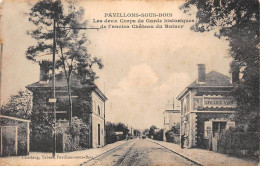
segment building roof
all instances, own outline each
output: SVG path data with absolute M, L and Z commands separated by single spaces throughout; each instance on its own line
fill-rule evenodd
M 86 88 L 92 89 L 94 92 L 104 100 L 107 100 L 107 98 L 98 87 L 96 84 L 92 83 L 81 83 L 80 77 L 76 75 L 72 75 L 70 80 L 71 84 L 71 88 L 77 89 Z M 37 82 L 26 86 L 26 88 L 32 91 L 33 91 L 36 89 L 46 89 L 44 90 L 50 89 L 52 88 L 52 84 L 53 82 L 51 78 L 50 80 L 46 81 L 39 81 Z M 62 73 L 57 75 L 56 74 L 55 88 L 58 89 L 66 89 L 67 91 L 67 80 L 64 74 Z
M 212 71 L 206 74 L 205 83 L 201 84 L 198 83 L 197 79 L 187 87 L 209 87 L 214 86 L 212 87 L 221 86 L 228 86 L 232 87 L 232 85 L 230 81 L 230 78 L 227 76 L 215 71 Z
M 100 97 L 104 100 L 107 100 L 107 98 L 99 88 L 94 84 L 95 88 L 94 87 L 94 92 Z
M 38 88 L 51 88 L 52 86 L 52 78 L 47 81 L 39 81 L 35 83 L 31 84 L 27 86 L 25 87 L 29 89 Z M 67 81 L 65 75 L 62 73 L 56 75 L 56 79 L 55 84 L 56 88 L 67 87 Z M 79 87 L 79 88 L 83 86 L 80 82 L 79 78 L 73 75 L 71 75 L 71 80 L 70 78 L 71 86 L 74 87 Z
M 205 83 L 198 83 L 198 81 L 197 79 L 194 81 L 189 85 L 181 92 L 177 98 L 178 99 L 182 98 L 189 90 L 193 88 L 198 88 L 215 87 L 219 88 L 218 87 L 226 88 L 224 87 L 233 87 L 233 86 L 230 81 L 231 80 L 230 77 L 229 77 L 225 75 L 215 71 L 210 71 L 212 72 L 207 73 L 205 79 Z

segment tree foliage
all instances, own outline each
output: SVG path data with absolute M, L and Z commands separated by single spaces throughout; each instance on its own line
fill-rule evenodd
M 26 119 L 30 119 L 31 115 L 32 105 L 32 94 L 27 90 L 21 90 L 16 94 L 11 96 L 8 102 L 1 107 L 1 114 L 4 115 L 21 118 Z
M 159 131 L 155 133 L 154 138 L 156 140 L 163 141 L 163 129 L 160 129 Z
M 129 131 L 129 130 L 126 125 L 122 123 L 117 123 L 119 124 L 116 124 L 115 130 L 117 131 L 121 131 L 125 134 L 123 135 L 127 135 Z
M 181 8 L 185 12 L 190 12 L 194 5 L 197 9 L 197 14 L 196 12 L 197 21 L 190 29 L 197 32 L 215 31 L 215 35 L 219 38 L 224 38 L 229 41 L 229 47 L 230 45 L 229 54 L 233 60 L 230 64 L 230 70 L 233 71 L 238 67 L 242 76 L 239 83 L 236 84 L 233 93 L 234 97 L 237 99 L 238 107 L 238 112 L 236 118 L 238 124 L 244 126 L 248 130 L 256 131 L 256 118 L 258 110 L 259 78 L 259 54 L 258 50 L 259 44 L 259 4 L 258 0 L 208 0 L 204 1 L 200 0 L 188 0 Z
M 87 50 L 86 46 L 88 42 L 85 31 L 81 29 L 75 29 L 78 28 L 86 28 L 87 22 L 84 18 L 85 12 L 83 8 L 77 6 L 74 2 L 70 1 L 65 2 L 60 0 L 42 0 L 33 5 L 28 15 L 29 17 L 29 21 L 35 25 L 36 29 L 27 32 L 31 37 L 37 40 L 37 45 L 30 46 L 27 51 L 26 55 L 28 59 L 36 62 L 47 61 L 52 62 L 51 58 L 53 50 L 53 37 L 54 39 L 53 29 L 54 19 L 56 22 L 56 38 L 57 48 L 55 52 L 58 56 L 56 64 L 56 68 L 63 68 L 65 73 L 68 78 L 73 71 L 80 73 L 86 73 L 92 78 L 96 78 L 95 73 L 92 69 L 93 64 L 97 64 L 101 69 L 103 66 L 101 60 L 95 57 L 91 57 Z M 51 63 L 47 66 L 51 69 Z
M 54 52 L 57 54 L 55 68 L 58 69 L 64 73 L 67 80 L 70 110 L 69 111 L 71 119 L 72 115 L 71 84 L 70 80 L 72 74 L 75 74 L 82 78 L 82 83 L 91 82 L 98 78 L 93 70 L 93 66 L 96 65 L 101 69 L 103 66 L 101 60 L 96 57 L 92 57 L 88 52 L 86 45 L 88 45 L 88 40 L 85 31 L 81 28 L 86 28 L 87 22 L 84 18 L 85 12 L 83 8 L 78 6 L 77 4 L 71 1 L 51 0 L 42 0 L 32 5 L 28 17 L 29 20 L 36 28 L 26 33 L 36 40 L 38 44 L 28 47 L 26 54 L 27 59 L 38 62 L 43 66 L 45 66 L 45 70 L 52 70 L 52 53 Z M 86 75 L 88 79 L 86 82 Z
M 136 129 L 135 128 L 133 132 L 134 136 L 140 136 L 140 131 Z
M 143 130 L 142 134 L 145 135 L 147 135 L 149 133 L 149 129 L 144 129 L 146 130 Z
M 149 130 L 149 136 L 148 134 L 149 138 L 150 138 L 154 137 L 156 132 L 155 133 L 155 129 L 157 129 L 158 128 L 154 125 L 152 125 Z
M 117 138 L 118 140 L 116 133 L 114 132 L 123 132 L 123 136 L 120 136 L 119 139 L 125 139 L 128 134 L 129 130 L 125 124 L 121 123 L 117 123 L 117 124 L 109 122 L 106 122 L 106 143 L 108 144 L 118 141 Z
M 175 134 L 180 134 L 180 123 L 178 123 L 173 126 L 172 127 L 169 131 L 169 132 L 173 132 Z
M 72 146 L 72 150 L 78 150 L 84 148 L 88 148 L 89 146 L 89 139 L 88 141 L 89 135 L 89 126 L 84 123 L 81 119 L 75 116 L 74 116 L 72 120 L 72 122 L 70 126 L 68 126 L 65 132 L 70 136 L 71 136 Z M 75 142 L 77 136 L 79 138 L 79 142 Z

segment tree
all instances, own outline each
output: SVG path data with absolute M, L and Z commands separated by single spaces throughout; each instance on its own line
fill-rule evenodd
M 173 126 L 172 127 L 169 131 L 174 133 L 175 134 L 180 134 L 180 123 L 177 123 Z
M 74 116 L 72 120 L 72 122 L 70 126 L 68 127 L 66 131 L 71 137 L 72 151 L 74 150 L 78 150 L 81 148 L 85 148 L 89 147 L 88 142 L 90 141 L 88 140 L 89 134 L 88 136 L 89 130 L 89 126 L 88 126 L 80 119 L 78 117 Z M 79 138 L 79 142 L 77 142 L 76 138 L 78 137 Z M 80 148 L 79 147 L 80 145 Z
M 156 140 L 163 141 L 163 129 L 160 129 L 159 131 L 155 133 L 154 138 Z
M 122 123 L 118 123 L 115 128 L 116 131 L 123 131 L 123 134 L 126 135 L 128 134 L 129 130 L 126 125 Z
M 106 128 L 105 126 L 106 130 L 106 143 L 108 144 L 116 142 L 117 138 L 116 139 L 115 128 L 115 124 L 110 122 L 106 122 Z
M 150 127 L 149 134 L 149 138 L 151 138 L 155 136 L 155 129 L 157 129 L 157 127 L 153 125 Z
M 126 125 L 122 123 L 114 124 L 116 123 L 106 122 L 106 143 L 109 144 L 117 141 L 117 139 L 122 140 L 120 139 L 125 139 L 127 134 L 128 134 L 129 130 L 126 126 Z M 115 132 L 123 132 L 123 134 L 117 137 Z
M 219 38 L 226 38 L 229 42 L 230 49 L 228 54 L 234 59 L 230 64 L 230 71 L 232 72 L 238 69 L 242 75 L 240 82 L 234 85 L 233 96 L 237 99 L 238 111 L 236 115 L 236 121 L 239 126 L 243 126 L 247 130 L 256 131 L 257 123 L 257 116 L 259 104 L 258 96 L 259 92 L 259 50 L 259 4 L 258 0 L 209 0 L 205 1 L 199 0 L 189 0 L 180 8 L 189 13 L 194 6 L 197 7 L 197 12 L 196 16 L 198 20 L 196 22 L 190 29 L 197 32 L 215 31 L 215 35 Z
M 11 96 L 8 102 L 1 107 L 1 114 L 4 115 L 21 118 L 26 119 L 30 119 L 32 107 L 31 108 L 32 102 L 32 94 L 27 90 L 21 90 L 16 94 Z
M 145 129 L 142 134 L 145 135 L 147 135 L 149 133 L 149 129 Z
M 134 132 L 134 136 L 140 136 L 140 131 L 136 129 L 135 128 L 133 134 Z
M 71 78 L 72 74 L 82 78 L 82 83 L 93 82 L 97 78 L 96 74 L 93 70 L 93 66 L 96 65 L 101 69 L 103 66 L 101 60 L 95 57 L 91 57 L 86 47 L 88 40 L 85 33 L 81 28 L 86 28 L 87 22 L 84 18 L 84 9 L 78 6 L 71 1 L 51 0 L 41 0 L 32 6 L 28 14 L 30 22 L 36 26 L 37 29 L 27 32 L 31 37 L 37 40 L 37 45 L 30 46 L 27 50 L 26 55 L 27 59 L 43 64 L 47 70 L 52 70 L 52 61 L 50 57 L 53 51 L 58 55 L 55 67 L 57 69 L 64 73 L 67 81 L 67 87 L 69 99 L 69 116 L 70 122 L 72 117 L 71 83 Z M 56 38 L 56 42 L 52 39 Z M 88 79 L 86 82 L 86 75 Z

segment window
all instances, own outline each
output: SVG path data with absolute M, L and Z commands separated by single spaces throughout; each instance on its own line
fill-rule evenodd
M 96 102 L 94 100 L 94 112 L 96 112 Z
M 210 138 L 212 131 L 212 121 L 205 121 L 204 124 L 204 138 Z
M 101 112 L 99 104 L 98 107 L 98 114 L 101 115 Z
M 182 99 L 181 102 L 181 113 L 183 116 L 184 112 L 184 99 Z
M 190 110 L 190 97 L 189 93 L 186 97 L 186 101 L 187 107 L 186 112 L 189 112 Z

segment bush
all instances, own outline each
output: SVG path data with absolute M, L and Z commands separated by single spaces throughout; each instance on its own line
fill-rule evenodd
M 240 157 L 249 157 L 254 158 L 258 156 L 259 152 L 259 137 L 257 133 L 253 132 L 245 132 L 238 128 L 229 128 L 231 129 L 225 131 L 222 133 L 221 134 L 218 143 L 218 152 L 235 156 Z
M 166 139 L 167 142 L 176 143 L 176 144 L 180 144 L 180 123 L 176 123 L 171 129 L 172 130 L 170 130 L 165 133 Z
M 21 118 L 24 119 L 30 119 L 32 107 L 32 94 L 27 90 L 21 90 L 16 94 L 11 96 L 6 104 L 2 105 L 1 110 L 1 114 L 4 115 Z
M 168 131 L 165 133 L 166 137 L 166 141 L 169 142 L 177 144 L 180 144 L 180 135 L 178 134 L 176 134 L 172 131 Z
M 72 151 L 75 150 L 79 150 L 84 149 L 89 147 L 89 129 L 88 125 L 87 125 L 79 118 L 75 116 L 72 118 L 72 122 L 71 125 L 67 126 L 66 133 L 69 141 L 72 146 Z
M 159 131 L 155 133 L 154 138 L 156 140 L 163 141 L 163 129 L 159 130 Z

